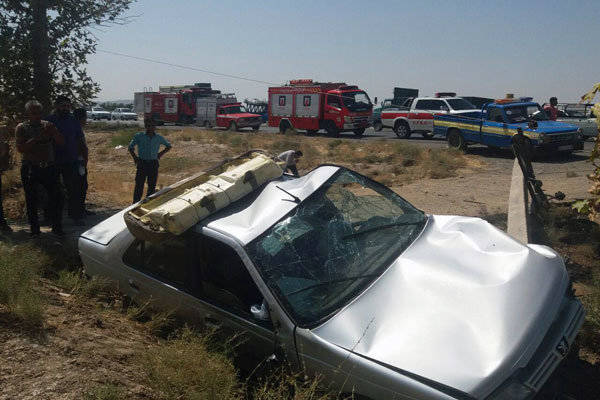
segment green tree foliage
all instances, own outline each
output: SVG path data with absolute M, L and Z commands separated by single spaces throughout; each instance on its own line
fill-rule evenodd
M 65 94 L 82 104 L 88 103 L 99 91 L 99 87 L 86 72 L 87 57 L 96 51 L 96 39 L 93 29 L 119 24 L 127 24 L 128 18 L 122 16 L 133 0 L 0 0 L 0 115 L 12 115 L 21 113 L 25 102 L 29 99 L 35 98 L 42 102 L 45 107 L 49 107 L 51 98 L 58 94 Z

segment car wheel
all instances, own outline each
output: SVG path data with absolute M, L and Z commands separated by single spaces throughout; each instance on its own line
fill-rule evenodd
M 260 127 L 261 126 L 252 126 L 252 130 L 254 131 L 258 131 Z
M 280 122 L 279 127 L 279 133 L 281 134 L 285 134 L 287 130 L 292 128 L 290 123 L 288 121 L 284 120 Z
M 435 133 L 427 131 L 429 132 L 423 132 L 422 134 L 423 138 L 428 139 L 430 139 L 434 137 L 434 134 Z
M 332 122 L 334 121 L 329 121 L 327 124 L 325 129 L 327 133 L 330 137 L 339 137 L 340 132 L 336 125 Z
M 353 130 L 353 133 L 358 137 L 362 137 L 365 131 L 365 128 L 359 128 L 361 129 L 357 129 Z
M 449 148 L 454 148 L 462 151 L 466 151 L 467 147 L 466 141 L 464 139 L 461 132 L 457 129 L 451 129 L 448 133 L 447 139 Z
M 305 132 L 309 135 L 313 135 L 317 134 L 318 130 L 316 129 L 310 129 Z
M 231 121 L 228 128 L 229 130 L 234 132 L 238 130 L 237 123 L 235 121 Z
M 407 139 L 410 138 L 412 132 L 411 132 L 410 128 L 406 122 L 404 121 L 397 121 L 394 127 L 394 131 L 398 138 L 405 138 Z
M 377 132 L 381 131 L 383 129 L 383 125 L 381 121 L 376 121 L 373 125 L 374 130 Z

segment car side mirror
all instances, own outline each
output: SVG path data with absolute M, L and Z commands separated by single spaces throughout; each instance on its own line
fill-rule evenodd
M 262 303 L 260 305 L 256 304 L 251 306 L 250 308 L 250 312 L 254 319 L 258 320 L 259 321 L 270 321 L 270 315 L 268 309 L 268 307 L 265 300 L 263 299 Z

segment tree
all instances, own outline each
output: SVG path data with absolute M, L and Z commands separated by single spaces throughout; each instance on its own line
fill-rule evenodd
M 86 104 L 100 91 L 99 86 L 86 72 L 87 57 L 96 51 L 96 38 L 92 29 L 118 24 L 126 24 L 129 18 L 121 16 L 129 7 L 133 0 L 0 0 L 0 115 L 10 115 L 22 113 L 24 104 L 28 99 L 37 98 L 49 111 L 52 97 L 59 94 L 65 94 L 82 104 Z

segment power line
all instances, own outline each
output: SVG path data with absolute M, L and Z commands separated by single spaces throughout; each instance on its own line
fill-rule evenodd
M 136 56 L 131 55 L 108 50 L 101 49 L 97 49 L 98 52 L 119 56 L 127 58 L 159 64 L 200 72 L 206 73 L 214 75 L 247 81 L 264 84 L 271 85 L 280 85 L 276 83 L 260 80 L 229 74 L 193 67 L 168 62 L 159 60 Z
M 184 69 L 200 72 L 211 74 L 216 76 L 220 76 L 229 78 L 242 80 L 257 83 L 276 86 L 281 86 L 281 84 L 272 82 L 249 78 L 225 73 L 217 72 L 205 69 L 187 66 L 154 59 L 126 54 L 109 50 L 98 49 L 95 51 L 118 56 L 163 65 Z M 355 97 L 341 94 L 339 96 L 343 98 L 353 99 Z M 327 94 L 327 92 L 316 91 L 315 94 Z

